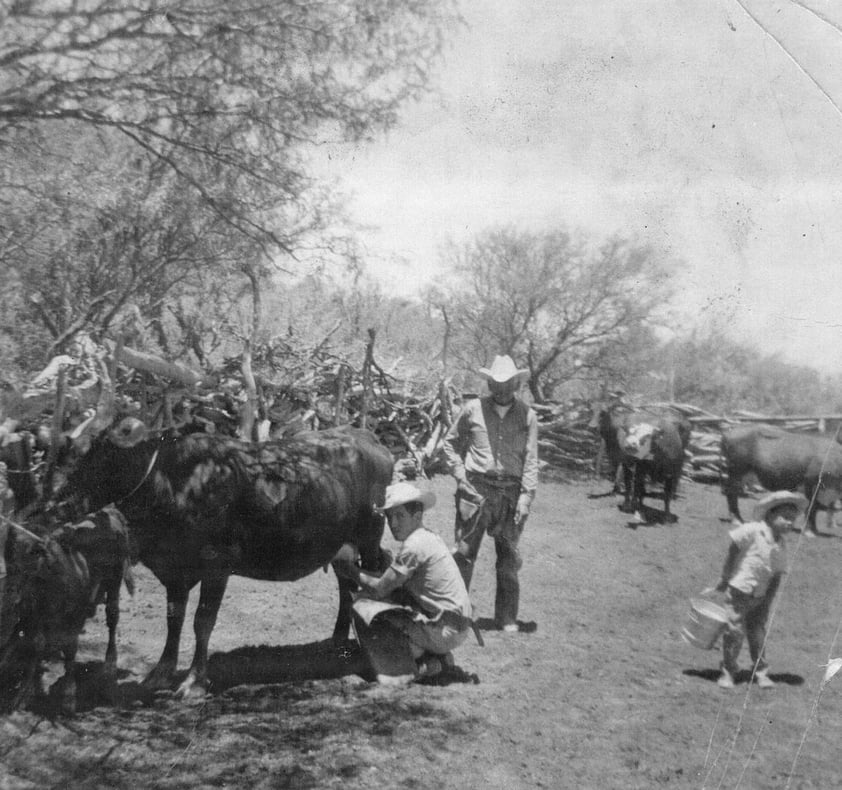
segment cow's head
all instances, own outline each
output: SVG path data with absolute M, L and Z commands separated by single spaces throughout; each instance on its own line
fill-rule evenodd
M 650 423 L 642 422 L 628 427 L 624 433 L 621 444 L 622 450 L 628 455 L 640 460 L 652 459 L 652 444 L 658 433 L 658 428 Z
M 100 427 L 98 433 L 86 437 L 84 441 L 74 445 L 73 457 L 68 464 L 66 482 L 55 496 L 62 509 L 56 515 L 61 518 L 77 518 L 83 513 L 99 509 L 109 502 L 115 502 L 132 490 L 142 481 L 148 471 L 149 460 L 143 450 L 138 448 L 148 437 L 149 431 L 143 422 L 135 417 L 124 417 L 109 427 L 103 428 L 95 424 L 94 428 Z

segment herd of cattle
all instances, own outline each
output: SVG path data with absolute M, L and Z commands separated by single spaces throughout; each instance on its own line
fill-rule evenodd
M 791 432 L 766 424 L 735 424 L 723 430 L 720 445 L 722 476 L 721 483 L 731 519 L 735 522 L 743 522 L 738 503 L 746 478 L 751 475 L 766 490 L 802 490 L 810 503 L 806 519 L 809 531 L 816 531 L 815 515 L 818 509 L 829 507 L 842 496 L 842 445 L 826 436 Z M 592 425 L 598 429 L 608 456 L 611 475 L 617 491 L 618 474 L 622 471 L 625 492 L 622 509 L 641 520 L 646 480 L 662 484 L 665 521 L 673 520 L 670 505 L 681 475 L 691 434 L 691 424 L 680 412 L 669 408 L 640 410 L 596 408 Z
M 38 496 L 38 481 L 32 465 L 31 444 L 14 432 L 1 437 L 0 460 L 5 464 L 16 510 L 3 518 L 11 527 L 4 551 L 12 584 L 0 606 L 0 708 L 12 709 L 40 686 L 40 663 L 57 652 L 64 657 L 65 671 L 59 702 L 64 713 L 75 711 L 74 661 L 84 621 L 104 601 L 109 634 L 105 670 L 116 668 L 116 631 L 121 585 L 132 589 L 131 566 L 140 560 L 166 587 L 166 639 L 160 659 L 144 682 L 151 688 L 169 688 L 173 682 L 189 592 L 199 584 L 199 601 L 194 620 L 196 646 L 190 669 L 176 692 L 183 696 L 206 681 L 209 639 L 231 574 L 263 580 L 294 581 L 327 566 L 338 556 L 357 555 L 363 568 L 374 571 L 382 567 L 383 519 L 376 508 L 394 474 L 393 456 L 367 431 L 350 428 L 303 433 L 281 440 L 254 444 L 203 432 L 151 431 L 136 418 L 117 419 L 112 410 L 101 409 L 75 438 L 63 462 L 67 476 L 52 497 Z M 815 507 L 827 505 L 842 496 L 842 446 L 824 437 L 792 433 L 765 425 L 738 425 L 722 433 L 723 487 L 732 519 L 741 520 L 737 502 L 745 476 L 751 473 L 766 489 L 803 489 L 811 503 L 808 524 L 815 529 Z M 671 509 L 692 427 L 683 415 L 672 409 L 627 410 L 595 409 L 594 422 L 609 458 L 612 479 L 624 478 L 623 509 L 641 519 L 655 515 L 643 503 L 649 481 L 663 485 L 663 519 L 675 521 Z M 345 576 L 338 575 L 339 609 L 333 635 L 338 643 L 348 638 L 353 588 Z

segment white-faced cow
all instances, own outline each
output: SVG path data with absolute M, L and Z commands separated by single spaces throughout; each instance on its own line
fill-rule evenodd
M 686 448 L 689 442 L 691 427 L 688 421 L 677 412 L 658 413 L 646 411 L 634 411 L 622 416 L 610 429 L 616 432 L 615 440 L 621 451 L 625 490 L 622 510 L 634 513 L 636 521 L 643 521 L 643 500 L 646 495 L 646 479 L 663 485 L 664 519 L 668 522 L 673 520 L 670 507 L 683 467 Z
M 79 638 L 87 618 L 92 617 L 100 603 L 105 604 L 108 639 L 104 667 L 106 676 L 115 674 L 117 661 L 116 630 L 118 625 L 120 588 L 124 582 L 130 593 L 134 591 L 128 533 L 124 518 L 115 508 L 104 508 L 76 523 L 67 523 L 41 536 L 13 529 L 11 570 L 15 577 L 16 600 L 6 610 L 14 615 L 9 629 L 4 628 L 5 640 L 0 651 L 0 678 L 4 709 L 16 707 L 40 683 L 39 664 L 53 654 L 60 653 L 65 663 L 59 699 L 62 712 L 69 715 L 76 711 L 75 664 Z
M 177 667 L 178 651 L 189 591 L 200 583 L 200 598 L 194 621 L 196 640 L 194 656 L 186 679 L 178 688 L 179 697 L 206 681 L 208 643 L 229 578 L 233 574 L 268 581 L 294 581 L 328 565 L 346 543 L 357 548 L 362 566 L 372 571 L 379 566 L 383 519 L 375 510 L 392 478 L 393 458 L 369 431 L 347 428 L 297 434 L 287 439 L 253 444 L 226 437 L 201 433 L 182 435 L 172 432 L 150 434 L 139 420 L 126 417 L 112 429 L 99 433 L 68 479 L 68 490 L 84 497 L 92 508 L 113 501 L 126 516 L 139 558 L 165 586 L 167 598 L 167 638 L 160 660 L 144 681 L 153 688 L 169 687 Z M 338 641 L 348 637 L 354 583 L 338 575 L 340 604 L 333 638 Z
M 742 491 L 743 477 L 752 472 L 761 485 L 768 490 L 795 490 L 802 487 L 808 500 L 812 504 L 806 517 L 809 531 L 816 532 L 815 513 L 817 506 L 827 507 L 842 496 L 842 446 L 828 437 L 790 432 L 780 428 L 764 424 L 735 426 L 723 432 L 721 447 L 725 470 L 723 488 L 732 520 L 741 522 L 738 499 Z

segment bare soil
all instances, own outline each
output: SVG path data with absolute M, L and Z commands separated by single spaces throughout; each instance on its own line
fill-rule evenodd
M 327 640 L 335 618 L 336 593 L 333 575 L 319 573 L 297 584 L 267 584 L 238 578 L 231 581 L 211 642 L 213 687 L 206 696 L 186 701 L 146 693 L 140 684 L 163 648 L 165 617 L 164 589 L 139 565 L 136 596 L 123 600 L 118 682 L 106 682 L 100 673 L 106 635 L 102 611 L 82 635 L 80 710 L 74 719 L 55 719 L 37 706 L 0 719 L 0 789 L 35 788 L 443 788 L 830 788 L 842 785 L 838 748 L 842 715 L 842 675 L 823 685 L 824 664 L 842 652 L 835 642 L 840 625 L 840 528 L 820 519 L 822 538 L 789 537 L 792 567 L 773 616 L 768 652 L 775 689 L 761 690 L 743 681 L 731 692 L 716 687 L 719 652 L 693 648 L 679 638 L 690 598 L 717 579 L 728 543 L 724 499 L 716 487 L 683 481 L 675 507 L 677 523 L 635 526 L 617 508 L 616 496 L 591 497 L 608 489 L 607 482 L 543 483 L 523 537 L 522 618 L 537 624 L 535 631 L 509 634 L 486 629 L 484 648 L 472 639 L 455 654 L 460 671 L 440 683 L 395 689 L 368 682 L 359 652 L 334 648 Z M 493 605 L 493 544 L 485 540 L 471 593 L 481 622 L 488 628 Z M 428 525 L 450 540 L 453 514 L 452 481 L 441 476 L 430 483 L 440 502 L 428 515 Z M 192 651 L 192 628 L 186 628 L 180 666 L 186 670 Z M 52 664 L 44 680 L 50 685 L 61 672 Z

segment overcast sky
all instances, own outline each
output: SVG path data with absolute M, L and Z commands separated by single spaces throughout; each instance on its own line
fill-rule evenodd
M 341 179 L 353 196 L 353 216 L 372 228 L 364 233 L 371 270 L 391 293 L 412 294 L 440 272 L 437 251 L 444 239 L 464 240 L 491 226 L 506 224 L 536 230 L 562 226 L 585 229 L 596 241 L 618 232 L 687 263 L 677 281 L 687 326 L 710 315 L 729 322 L 738 338 L 753 340 L 766 353 L 779 352 L 792 361 L 814 365 L 827 372 L 842 372 L 842 79 L 842 3 L 743 0 L 466 0 L 463 10 L 468 26 L 454 37 L 436 80 L 440 95 L 407 112 L 401 126 L 373 146 L 330 148 L 329 174 Z

